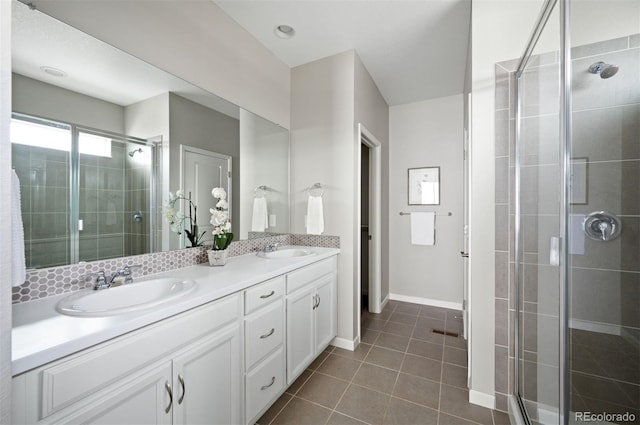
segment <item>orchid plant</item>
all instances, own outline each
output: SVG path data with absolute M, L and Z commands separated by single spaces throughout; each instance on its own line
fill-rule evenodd
M 186 198 L 183 190 L 179 190 L 174 194 L 170 191 L 168 203 L 165 209 L 165 216 L 170 226 L 171 231 L 179 235 L 184 232 L 192 247 L 202 246 L 202 239 L 206 232 L 199 232 L 197 222 L 197 206 L 191 201 L 191 191 Z M 180 211 L 176 212 L 175 207 L 176 203 L 181 200 L 188 202 L 189 206 L 189 214 L 185 215 Z
M 210 223 L 214 226 L 212 232 L 214 238 L 212 250 L 223 250 L 227 248 L 233 239 L 233 233 L 231 233 L 231 224 L 228 211 L 229 206 L 225 189 L 221 187 L 217 187 L 212 190 L 212 196 L 218 200 L 215 207 L 210 209 L 211 217 Z

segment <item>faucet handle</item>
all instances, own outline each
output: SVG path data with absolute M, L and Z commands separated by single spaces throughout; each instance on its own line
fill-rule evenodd
M 128 284 L 133 282 L 132 271 L 133 269 L 137 269 L 142 267 L 142 265 L 127 265 L 121 270 L 120 275 L 125 277 L 125 284 Z
M 110 284 L 107 283 L 107 278 L 104 270 L 100 270 L 100 271 L 93 273 L 91 273 L 80 276 L 80 279 L 93 278 L 95 278 L 94 287 L 93 289 L 101 289 L 109 286 Z

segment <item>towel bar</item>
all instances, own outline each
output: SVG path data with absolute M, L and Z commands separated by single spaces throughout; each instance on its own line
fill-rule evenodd
M 411 212 L 400 212 L 399 215 L 402 216 L 406 216 L 411 215 Z M 447 214 L 436 214 L 436 216 L 451 216 L 453 215 L 452 212 L 448 212 Z

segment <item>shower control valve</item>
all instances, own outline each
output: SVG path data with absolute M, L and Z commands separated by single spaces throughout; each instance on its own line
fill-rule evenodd
M 599 211 L 588 214 L 585 219 L 583 225 L 586 235 L 591 239 L 597 241 L 610 241 L 615 239 L 620 235 L 622 228 L 621 222 L 619 218 L 613 214 L 605 211 Z

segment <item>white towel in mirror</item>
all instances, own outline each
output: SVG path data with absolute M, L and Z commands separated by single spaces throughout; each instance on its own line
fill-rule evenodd
M 12 196 L 11 203 L 12 225 L 11 233 L 12 241 L 12 265 L 11 276 L 12 286 L 20 286 L 25 282 L 26 278 L 25 255 L 24 232 L 21 211 L 20 181 L 14 169 L 12 172 Z
M 414 245 L 435 245 L 435 212 L 411 212 L 411 243 Z
M 263 232 L 267 229 L 268 225 L 268 215 L 267 202 L 265 197 L 254 197 L 251 230 L 255 232 Z
M 316 235 L 321 235 L 324 231 L 323 202 L 322 196 L 314 196 L 310 195 L 308 199 L 306 224 L 307 234 Z

